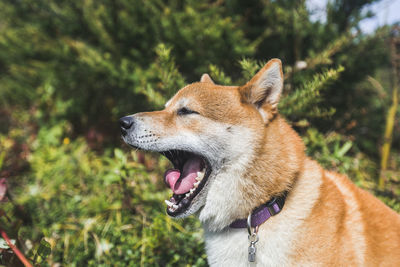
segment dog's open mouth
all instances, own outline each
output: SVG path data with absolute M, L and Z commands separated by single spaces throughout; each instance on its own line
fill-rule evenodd
M 203 188 L 211 171 L 210 165 L 206 158 L 190 152 L 179 150 L 168 150 L 160 153 L 168 158 L 173 164 L 174 168 L 166 171 L 164 175 L 164 180 L 167 186 L 173 191 L 173 195 L 169 200 L 165 200 L 167 207 L 167 213 L 171 216 L 176 216 L 186 211 L 190 206 L 193 200 Z

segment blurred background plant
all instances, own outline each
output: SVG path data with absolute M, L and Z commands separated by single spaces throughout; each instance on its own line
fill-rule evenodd
M 334 0 L 326 2 L 324 20 L 313 20 L 313 11 L 307 1 L 281 0 L 227 1 L 161 0 L 131 1 L 124 0 L 82 1 L 18 1 L 4 0 L 0 4 L 0 226 L 34 266 L 207 266 L 200 223 L 193 217 L 183 220 L 172 220 L 165 214 L 163 200 L 169 195 L 160 177 L 168 162 L 157 155 L 131 150 L 119 140 L 118 117 L 140 111 L 160 109 L 167 99 L 187 83 L 198 81 L 202 73 L 207 72 L 220 84 L 244 84 L 270 57 L 282 58 L 286 81 L 280 111 L 300 134 L 307 145 L 307 153 L 327 168 L 346 174 L 358 185 L 372 192 L 393 208 L 400 212 L 400 112 L 395 98 L 398 94 L 400 31 L 397 25 L 385 25 L 366 35 L 360 28 L 360 22 L 373 15 L 367 8 L 379 0 L 351 1 Z M 0 265 L 23 266 L 6 241 L 0 237 Z

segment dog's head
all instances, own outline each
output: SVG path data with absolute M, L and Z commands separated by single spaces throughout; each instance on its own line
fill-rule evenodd
M 206 223 L 218 225 L 226 225 L 243 213 L 241 209 L 246 203 L 247 199 L 241 188 L 256 186 L 246 174 L 252 162 L 261 148 L 265 135 L 265 127 L 277 112 L 277 106 L 283 84 L 283 78 L 280 60 L 274 59 L 268 62 L 245 86 L 226 86 L 216 85 L 207 74 L 203 75 L 200 82 L 190 84 L 178 91 L 176 95 L 165 104 L 165 109 L 159 111 L 139 113 L 121 118 L 120 122 L 123 140 L 134 148 L 159 152 L 168 158 L 173 165 L 173 169 L 167 170 L 163 178 L 168 187 L 172 188 L 173 196 L 166 201 L 168 214 L 173 217 L 185 217 L 196 212 L 201 209 L 200 219 Z

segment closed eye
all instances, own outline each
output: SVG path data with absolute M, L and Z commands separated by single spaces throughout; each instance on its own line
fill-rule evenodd
M 184 115 L 195 114 L 199 114 L 199 113 L 190 109 L 186 107 L 181 107 L 183 108 L 178 109 L 177 114 L 181 116 Z

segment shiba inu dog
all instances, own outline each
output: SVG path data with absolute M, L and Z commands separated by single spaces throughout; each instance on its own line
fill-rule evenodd
M 272 59 L 244 86 L 226 86 L 216 85 L 207 74 L 202 75 L 200 82 L 190 84 L 180 90 L 165 105 L 165 110 L 135 114 L 120 119 L 122 135 L 125 142 L 135 148 L 160 152 L 172 162 L 174 168 L 165 172 L 164 181 L 174 194 L 166 202 L 167 212 L 171 217 L 182 218 L 196 213 L 204 226 L 208 263 L 213 266 L 400 266 L 400 216 L 370 194 L 356 187 L 347 177 L 322 169 L 319 164 L 306 156 L 301 138 L 278 113 L 277 107 L 283 86 L 281 60 Z

